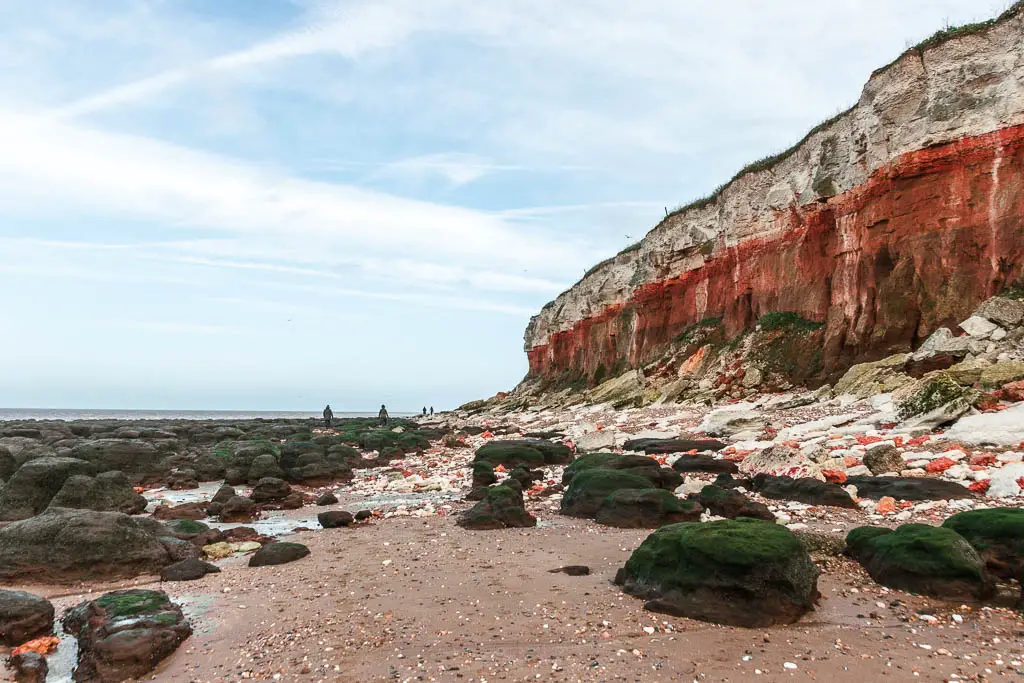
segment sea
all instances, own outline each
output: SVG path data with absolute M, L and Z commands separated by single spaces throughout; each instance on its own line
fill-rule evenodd
M 0 408 L 0 421 L 55 420 L 71 421 L 88 420 L 149 420 L 160 421 L 183 420 L 224 421 L 254 419 L 295 419 L 322 418 L 321 411 L 255 411 L 233 410 L 129 410 L 107 409 L 14 409 Z M 335 419 L 370 417 L 377 417 L 377 411 L 357 412 L 346 412 L 336 411 L 334 415 Z M 391 412 L 392 417 L 410 417 L 414 413 Z

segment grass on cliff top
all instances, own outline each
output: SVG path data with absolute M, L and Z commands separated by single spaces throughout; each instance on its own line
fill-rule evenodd
M 984 21 L 957 26 L 949 26 L 936 32 L 931 36 L 912 47 L 910 51 L 922 51 L 942 44 L 953 39 L 984 32 L 1002 22 L 1012 18 L 1024 11 L 1024 0 L 1019 0 L 1011 5 L 997 17 Z M 888 67 L 883 67 L 880 71 Z
M 783 330 L 787 331 L 810 332 L 820 329 L 824 326 L 824 323 L 811 321 L 794 312 L 785 311 L 783 312 L 772 312 L 764 315 L 759 319 L 758 325 L 762 330 L 767 331 Z

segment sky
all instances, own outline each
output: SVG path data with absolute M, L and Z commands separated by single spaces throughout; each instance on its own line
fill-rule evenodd
M 340 410 L 446 408 L 512 388 L 527 372 L 522 333 L 530 317 L 595 263 L 641 238 L 670 209 L 708 193 L 749 161 L 788 147 L 815 124 L 854 103 L 870 72 L 941 27 L 995 16 L 1007 3 L 978 0 L 573 0 L 103 0 L 0 0 L 0 300 L 0 407 L 317 410 L 327 403 Z

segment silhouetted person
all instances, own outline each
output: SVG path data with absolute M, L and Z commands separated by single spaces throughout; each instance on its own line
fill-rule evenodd
M 422 416 L 427 416 L 427 408 L 425 407 L 423 407 L 422 412 Z
M 429 410 L 429 413 L 432 417 L 434 414 L 434 409 L 432 405 Z
M 381 426 L 386 426 L 388 423 L 389 416 L 387 411 L 385 405 L 382 404 L 380 411 L 378 415 L 379 420 Z
M 326 428 L 330 430 L 333 417 L 333 412 L 328 404 L 325 408 L 323 412 L 323 416 Z

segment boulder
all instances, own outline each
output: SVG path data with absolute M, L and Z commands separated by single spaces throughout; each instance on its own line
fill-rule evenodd
M 48 675 L 48 664 L 45 656 L 33 651 L 26 651 L 12 655 L 8 661 L 9 666 L 14 672 L 14 683 L 45 683 Z
M 229 523 L 249 522 L 257 519 L 259 515 L 259 511 L 256 505 L 251 499 L 239 496 L 234 496 L 222 505 L 219 515 L 222 522 Z
M 474 488 L 481 487 L 487 487 L 498 482 L 498 478 L 491 463 L 487 461 L 472 462 L 472 485 Z
M 967 540 L 983 559 L 989 572 L 994 576 L 1004 580 L 1017 580 L 1021 587 L 1020 607 L 1024 607 L 1024 509 L 1016 508 L 996 508 L 961 512 L 947 519 L 942 526 L 954 531 Z
M 627 455 L 621 455 L 606 453 L 596 453 L 582 456 L 578 458 L 564 470 L 562 480 L 563 486 L 568 485 L 576 474 L 583 471 L 594 469 L 607 469 L 628 472 L 648 479 L 654 487 L 673 490 L 682 484 L 682 477 L 674 470 L 664 467 L 656 460 L 647 456 Z
M 995 593 L 995 585 L 985 566 L 984 562 L 969 542 L 951 529 L 918 524 L 906 524 L 893 531 L 882 527 L 859 527 L 848 533 L 846 553 L 859 562 L 876 582 L 888 587 L 951 601 L 989 598 Z
M 1004 499 L 1014 498 L 1024 495 L 1021 484 L 1024 479 L 1024 463 L 1010 463 L 992 472 L 989 482 L 990 484 L 986 494 L 989 498 Z
M 775 516 L 766 505 L 749 499 L 738 491 L 725 489 L 715 485 L 707 485 L 702 488 L 696 499 L 706 509 L 715 515 L 729 519 L 742 518 L 752 518 L 774 522 Z
M 60 490 L 49 503 L 49 507 L 56 507 L 120 512 L 131 515 L 144 513 L 148 501 L 140 494 L 136 493 L 125 474 L 118 471 L 108 471 L 93 477 L 82 475 L 69 476 Z
M 168 534 L 173 537 L 178 539 L 190 541 L 198 536 L 205 534 L 211 531 L 210 527 L 202 522 L 190 519 L 177 519 L 169 521 L 165 524 Z
M 224 478 L 227 470 L 227 465 L 226 461 L 211 454 L 204 454 L 195 459 L 192 466 L 198 480 L 202 482 L 207 482 L 220 480 Z
M 909 358 L 907 354 L 898 354 L 879 361 L 859 364 L 851 367 L 835 385 L 833 391 L 834 395 L 839 396 L 847 395 L 861 398 L 890 393 L 913 381 L 903 370 Z
M 979 379 L 981 385 L 986 389 L 997 389 L 1007 384 L 1015 382 L 1024 378 L 1024 362 L 1012 360 L 999 361 L 987 367 L 983 370 Z
M 698 472 L 703 472 L 717 474 L 734 474 L 739 471 L 738 466 L 735 462 L 722 459 L 717 459 L 709 455 L 684 455 L 675 461 L 672 466 L 674 470 L 681 473 Z
M 952 366 L 944 371 L 945 374 L 958 384 L 962 386 L 968 387 L 980 382 L 981 376 L 985 369 L 991 366 L 992 362 L 982 357 L 978 357 L 965 360 Z
M 18 462 L 14 457 L 10 450 L 4 446 L 0 446 L 0 482 L 5 482 L 11 477 L 18 467 Z
M 972 415 L 962 418 L 946 431 L 944 438 L 972 445 L 991 445 L 1012 447 L 1024 442 L 1024 402 L 1012 406 L 1001 412 Z
M 940 356 L 956 357 L 961 359 L 968 353 L 968 337 L 955 337 L 948 328 L 939 328 L 929 336 L 915 352 L 908 358 L 908 363 L 922 363 L 933 357 Z
M 191 558 L 177 562 L 166 567 L 162 570 L 160 575 L 161 581 L 170 582 L 177 582 L 197 580 L 210 573 L 218 573 L 222 570 L 215 565 L 201 560 L 197 558 Z
M 730 437 L 743 432 L 761 432 L 767 425 L 765 418 L 753 409 L 735 406 L 731 406 L 714 410 L 707 414 L 698 429 L 711 437 Z
M 1006 329 L 1011 329 L 1024 324 L 1024 301 L 1000 297 L 992 297 L 980 305 L 973 315 L 987 320 Z
M 507 528 L 524 528 L 536 526 L 536 519 L 526 511 L 521 491 L 516 490 L 506 485 L 489 487 L 484 498 L 457 518 L 457 524 L 461 527 L 473 530 L 489 530 Z
M 903 457 L 892 443 L 884 443 L 871 446 L 867 450 L 863 458 L 863 464 L 875 475 L 887 473 L 901 473 L 906 465 Z
M 799 451 L 783 444 L 777 444 L 754 454 L 748 455 L 738 466 L 739 473 L 747 475 L 764 474 L 776 476 L 788 476 L 796 478 L 814 478 L 824 481 L 824 476 L 820 467 Z
M 178 519 L 199 520 L 206 518 L 208 515 L 207 510 L 208 504 L 198 502 L 193 503 L 185 503 L 178 505 L 169 505 L 165 503 L 159 505 L 154 509 L 153 514 L 154 519 L 161 520 L 174 520 Z
M 166 485 L 169 490 L 191 490 L 199 488 L 198 476 L 194 469 L 187 468 L 173 471 L 168 475 Z
M 168 551 L 150 528 L 139 520 L 120 513 L 50 508 L 40 515 L 14 523 L 0 530 L 0 579 L 7 580 L 25 579 L 66 581 L 96 577 L 106 579 L 136 576 L 147 573 L 156 573 L 171 561 Z
M 940 372 L 925 377 L 902 388 L 894 394 L 893 399 L 898 420 L 905 421 L 939 411 L 952 415 L 951 420 L 970 409 L 973 396 L 946 373 Z
M 996 330 L 1000 329 L 998 325 L 980 316 L 975 315 L 970 317 L 959 325 L 961 329 L 973 338 L 978 339 L 988 339 Z
M 645 540 L 616 575 L 615 580 L 627 593 L 647 600 L 645 608 L 652 611 L 717 623 L 751 628 L 793 623 L 813 607 L 818 598 L 817 581 L 819 571 L 798 539 L 785 527 L 759 520 L 743 519 L 702 523 L 683 523 L 661 527 Z
M 867 476 L 853 475 L 847 478 L 847 484 L 855 487 L 859 497 L 876 500 L 887 497 L 897 500 L 917 501 L 967 499 L 977 497 L 974 493 L 962 485 L 955 482 L 924 477 Z
M 250 498 L 257 503 L 270 503 L 284 500 L 293 493 L 291 486 L 281 479 L 271 477 L 261 478 L 253 488 Z
M 307 546 L 298 543 L 282 542 L 277 542 L 263 546 L 250 557 L 248 566 L 254 567 L 280 565 L 298 560 L 311 554 Z
M 646 383 L 643 374 L 638 370 L 631 370 L 617 377 L 604 382 L 587 393 L 587 401 L 594 404 L 609 403 L 616 407 L 632 406 L 641 404 L 644 400 Z
M 318 520 L 322 527 L 326 529 L 333 528 L 346 527 L 352 525 L 355 521 L 353 514 L 344 510 L 332 510 L 319 513 Z
M 648 489 L 655 488 L 649 479 L 631 472 L 597 467 L 578 472 L 572 477 L 561 501 L 561 513 L 570 516 L 592 518 L 596 515 L 605 499 L 616 491 L 624 489 Z
M 107 439 L 100 439 L 79 443 L 71 449 L 73 457 L 87 461 L 93 464 L 98 472 L 117 470 L 126 473 L 133 482 L 139 483 L 160 481 L 169 473 L 169 467 L 164 459 L 176 452 L 179 444 L 177 440 Z
M 336 495 L 332 492 L 325 492 L 318 497 L 314 503 L 318 506 L 325 506 L 337 504 L 339 500 Z
M 0 492 L 0 521 L 9 521 L 26 519 L 40 513 L 48 507 L 52 499 L 61 489 L 68 478 L 74 475 L 93 475 L 96 469 L 89 463 L 75 458 L 45 457 L 28 461 L 17 469 Z
M 575 442 L 577 452 L 584 453 L 601 451 L 613 448 L 617 445 L 616 433 L 610 430 L 590 432 L 579 437 Z
M 191 627 L 178 606 L 171 602 L 167 595 L 160 591 L 133 589 L 108 593 L 93 601 L 81 603 L 70 611 L 63 620 L 64 630 L 78 638 L 78 663 L 73 676 L 76 681 L 120 681 L 144 677 L 162 660 L 175 651 L 191 634 Z
M 47 600 L 28 592 L 0 589 L 0 645 L 15 647 L 36 638 L 52 634 L 55 610 L 52 604 Z
M 492 441 L 480 447 L 476 452 L 474 462 L 487 461 L 493 466 L 504 465 L 507 469 L 521 464 L 530 467 L 542 466 L 546 464 L 569 464 L 573 458 L 573 454 L 570 448 L 564 444 L 538 439 Z
M 681 500 L 669 491 L 662 489 L 623 489 L 614 492 L 602 502 L 595 519 L 599 524 L 621 528 L 656 528 L 669 524 L 684 522 L 699 521 L 703 508 L 693 500 Z
M 766 498 L 799 502 L 811 505 L 858 509 L 857 504 L 842 486 L 811 478 L 792 478 L 787 476 L 775 477 L 759 473 L 751 479 L 751 488 Z
M 623 445 L 623 449 L 629 451 L 640 451 L 650 455 L 681 453 L 692 451 L 717 451 L 725 448 L 726 444 L 720 441 L 712 439 L 651 438 L 639 438 L 626 441 Z
M 254 484 L 265 478 L 272 478 L 280 480 L 284 479 L 285 473 L 278 463 L 278 459 L 272 454 L 268 453 L 258 455 L 254 458 L 248 470 L 247 479 L 249 483 Z

